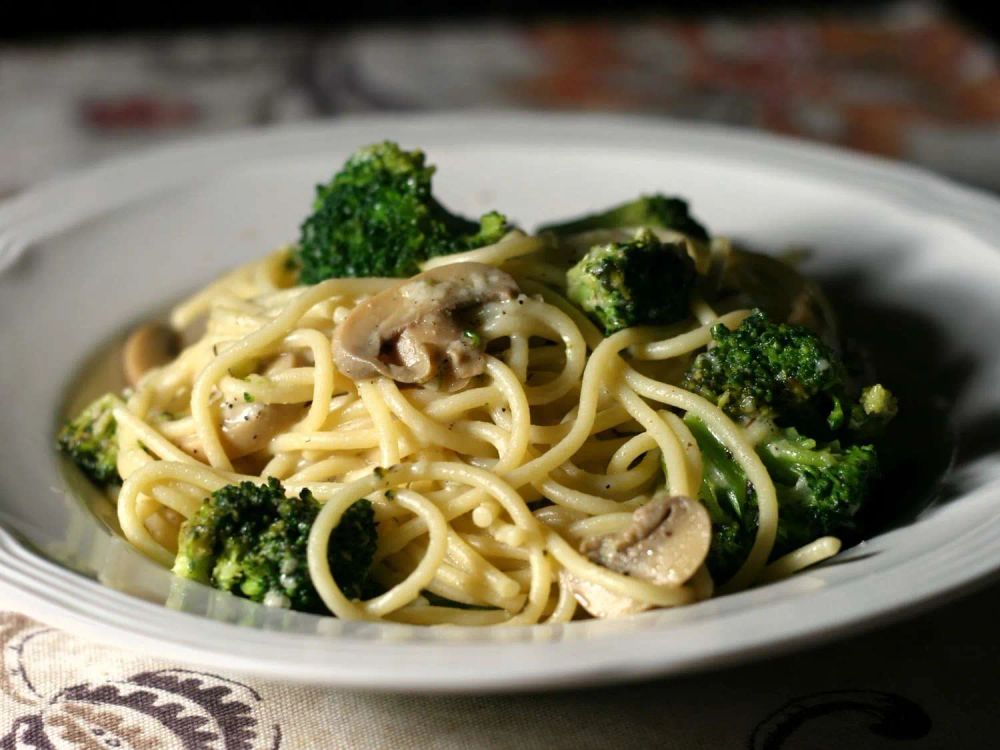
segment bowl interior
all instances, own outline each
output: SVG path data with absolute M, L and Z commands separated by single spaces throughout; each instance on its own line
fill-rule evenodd
M 370 643 L 561 644 L 669 629 L 687 638 L 688 653 L 721 654 L 736 628 L 752 624 L 775 635 L 774 623 L 793 609 L 811 608 L 810 600 L 843 609 L 846 618 L 886 612 L 892 581 L 910 581 L 895 600 L 900 607 L 1000 567 L 1000 545 L 985 551 L 999 533 L 991 506 L 998 496 L 1000 432 L 1000 359 L 995 348 L 1000 312 L 1000 255 L 996 247 L 999 210 L 984 199 L 932 180 L 822 151 L 688 129 L 559 120 L 442 119 L 418 121 L 372 121 L 181 146 L 56 183 L 0 209 L 0 235 L 21 250 L 0 274 L 1 433 L 7 437 L 0 461 L 0 525 L 12 536 L 0 553 L 21 558 L 84 600 L 140 609 L 134 598 L 186 613 L 219 622 L 266 631 L 303 660 L 307 643 L 365 642 Z M 899 471 L 884 484 L 874 524 L 884 531 L 831 562 L 785 582 L 673 611 L 654 611 L 628 620 L 494 631 L 360 624 L 267 609 L 173 577 L 117 539 L 112 509 L 53 451 L 53 434 L 62 415 L 101 387 L 90 365 L 96 349 L 224 271 L 294 239 L 316 182 L 325 179 L 357 145 L 387 136 L 426 150 L 439 168 L 435 184 L 445 204 L 469 214 L 499 207 L 526 227 L 656 190 L 685 196 L 711 230 L 772 251 L 806 250 L 805 269 L 825 284 L 842 314 L 845 329 L 871 349 L 881 379 L 901 395 Z M 939 481 L 957 444 L 957 459 L 947 477 Z

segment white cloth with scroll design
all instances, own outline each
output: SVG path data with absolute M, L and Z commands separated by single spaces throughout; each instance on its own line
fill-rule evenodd
M 391 695 L 319 689 L 203 672 L 195 666 L 165 663 L 154 657 L 93 644 L 14 613 L 14 602 L 0 602 L 0 748 L 173 748 L 265 750 L 309 748 L 470 749 L 477 748 L 604 750 L 608 748 L 728 749 L 773 750 L 989 748 L 999 733 L 1000 651 L 992 614 L 1000 588 L 996 587 L 913 620 L 835 644 L 732 669 L 623 686 L 536 694 L 445 696 Z

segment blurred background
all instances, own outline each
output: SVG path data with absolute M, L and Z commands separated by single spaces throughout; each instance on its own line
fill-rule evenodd
M 0 197 L 64 170 L 143 146 L 208 132 L 364 112 L 508 108 L 637 113 L 743 126 L 825 142 L 916 163 L 982 187 L 1000 190 L 1000 71 L 990 2 L 708 3 L 698 2 L 632 3 L 486 1 L 465 3 L 384 1 L 374 4 L 247 2 L 23 5 L 0 26 Z

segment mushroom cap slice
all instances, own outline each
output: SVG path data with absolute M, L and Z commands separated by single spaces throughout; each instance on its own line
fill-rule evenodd
M 452 380 L 465 380 L 481 373 L 485 365 L 482 353 L 464 333 L 453 315 L 458 311 L 490 303 L 511 300 L 519 294 L 518 286 L 509 274 L 486 264 L 467 262 L 445 265 L 414 276 L 358 304 L 336 330 L 333 339 L 334 361 L 341 373 L 356 381 L 383 375 L 402 383 L 425 383 L 434 378 L 443 366 Z
M 580 551 L 595 562 L 615 571 L 662 585 L 680 586 L 694 575 L 706 559 L 711 541 L 711 519 L 701 503 L 683 496 L 659 495 L 633 513 L 631 524 L 621 533 L 584 540 Z
M 221 419 L 220 438 L 227 455 L 231 459 L 236 459 L 256 452 L 264 448 L 274 436 L 284 431 L 304 416 L 305 410 L 302 404 L 269 404 L 257 402 L 248 403 L 240 400 L 223 401 L 219 407 Z
M 684 496 L 672 496 L 662 493 L 634 512 L 629 526 L 622 532 L 584 540 L 579 550 L 592 561 L 619 573 L 659 585 L 677 587 L 688 581 L 705 562 L 711 541 L 711 521 L 707 511 L 700 503 Z M 563 571 L 563 583 L 570 585 L 577 600 L 588 612 L 597 617 L 616 617 L 649 609 L 649 605 L 612 592 L 597 584 L 582 580 Z

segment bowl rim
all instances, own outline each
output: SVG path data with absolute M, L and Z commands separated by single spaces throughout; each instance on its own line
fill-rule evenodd
M 603 684 L 667 673 L 675 674 L 730 664 L 826 641 L 838 635 L 890 622 L 983 585 L 1000 569 L 1000 553 L 973 561 L 948 554 L 951 543 L 887 569 L 868 580 L 867 605 L 850 601 L 857 581 L 813 592 L 815 607 L 776 627 L 758 612 L 728 614 L 747 626 L 743 639 L 729 644 L 698 642 L 687 652 L 663 651 L 672 633 L 657 627 L 632 630 L 626 645 L 601 636 L 545 641 L 452 641 L 430 637 L 403 643 L 349 640 L 309 636 L 318 653 L 305 655 L 301 635 L 247 628 L 176 611 L 129 596 L 43 558 L 0 527 L 0 589 L 24 613 L 106 643 L 160 653 L 168 645 L 170 659 L 292 682 L 396 691 L 495 691 Z M 272 159 L 307 152 L 317 145 L 372 132 L 402 133 L 415 143 L 490 144 L 528 147 L 548 143 L 642 151 L 655 148 L 686 149 L 722 160 L 789 169 L 840 186 L 858 186 L 905 208 L 952 222 L 994 247 L 1000 234 L 1000 199 L 910 166 L 812 143 L 723 126 L 680 123 L 653 117 L 478 112 L 351 117 L 329 122 L 238 131 L 182 141 L 121 157 L 50 180 L 0 203 L 0 274 L 35 242 L 160 190 L 256 157 Z M 986 519 L 988 506 L 1000 498 L 996 478 L 962 498 Z M 1000 522 L 981 524 L 951 542 L 960 545 L 1000 541 Z M 936 554 L 934 576 L 913 577 Z M 45 210 L 56 201 L 62 208 L 55 219 Z M 384 628 L 405 629 L 413 626 L 379 625 Z

